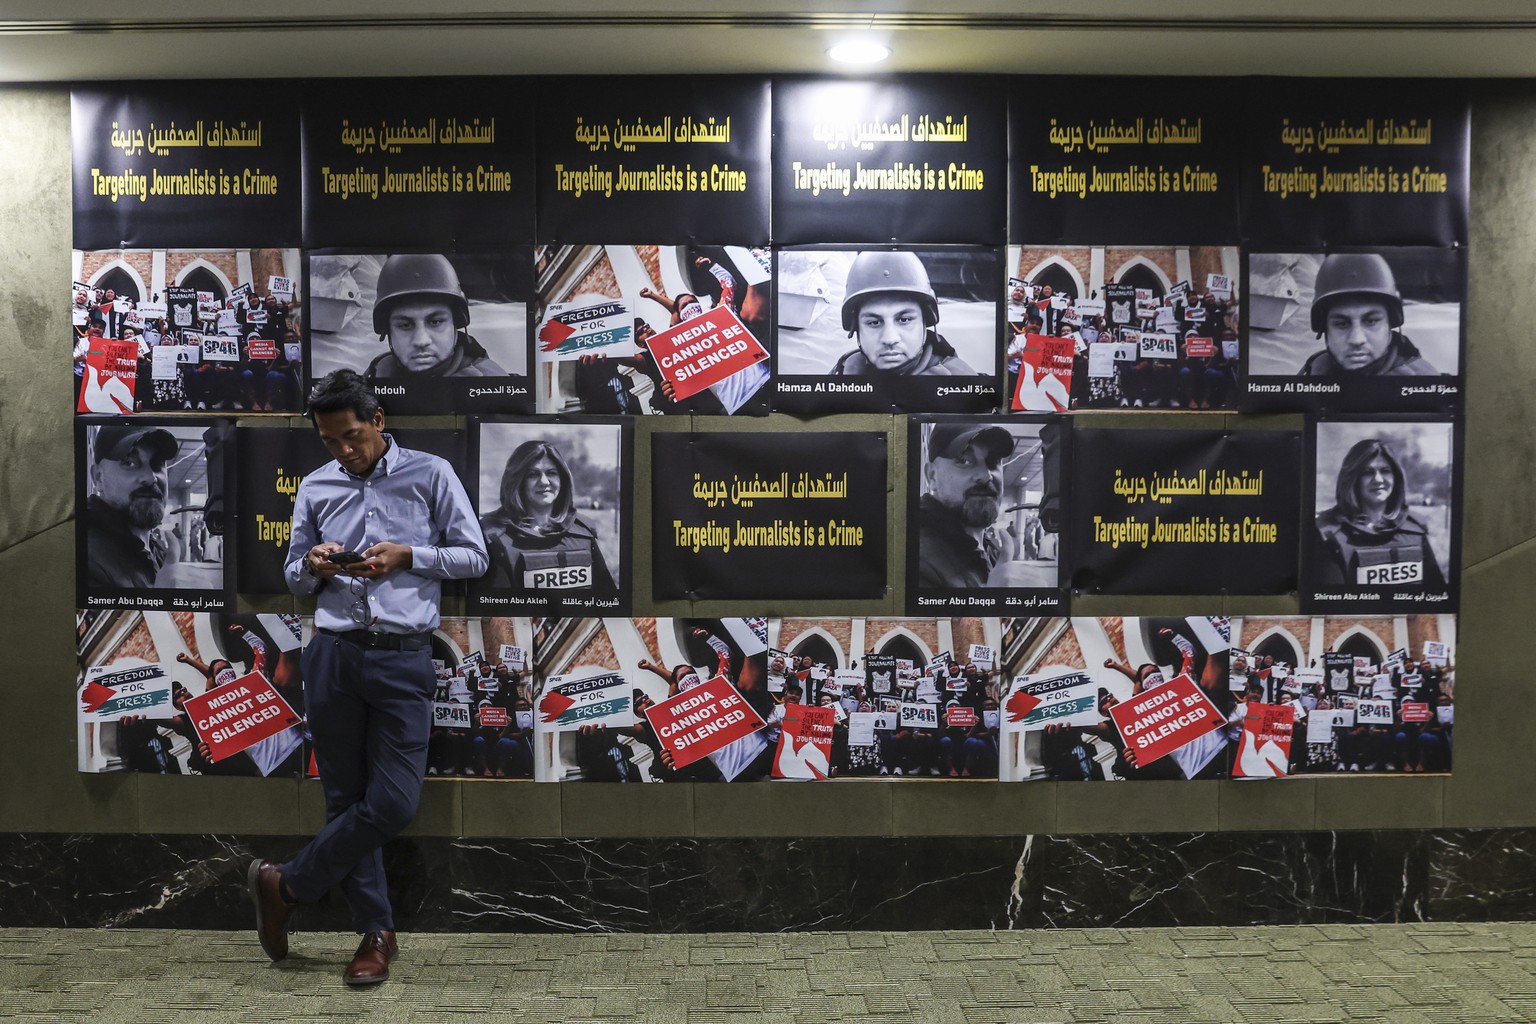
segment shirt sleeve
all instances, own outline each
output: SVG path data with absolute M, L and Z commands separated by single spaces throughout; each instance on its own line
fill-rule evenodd
M 454 474 L 439 465 L 434 475 L 434 521 L 440 541 L 438 545 L 412 546 L 412 571 L 437 579 L 467 579 L 483 576 L 489 565 L 487 550 L 481 529 L 462 484 Z
M 301 482 L 296 498 L 291 529 L 290 544 L 284 567 L 285 581 L 291 593 L 302 595 L 312 594 L 318 590 L 323 581 L 305 570 L 305 559 L 310 549 L 320 542 L 313 518 L 313 513 L 306 489 Z

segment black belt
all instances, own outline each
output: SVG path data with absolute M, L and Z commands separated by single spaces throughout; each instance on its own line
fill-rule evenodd
M 431 633 L 398 634 L 358 629 L 347 631 L 337 631 L 322 627 L 318 631 L 323 634 L 345 640 L 364 647 L 397 650 L 416 650 L 429 646 Z

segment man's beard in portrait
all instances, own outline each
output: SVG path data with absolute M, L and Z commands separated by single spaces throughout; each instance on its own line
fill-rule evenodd
M 147 529 L 156 527 L 163 521 L 165 514 L 165 504 L 162 495 L 141 489 L 131 496 L 126 510 L 129 522 L 134 528 Z
M 960 507 L 962 520 L 967 527 L 978 528 L 993 524 L 998 517 L 1000 506 L 997 492 L 992 487 L 975 487 L 966 492 Z

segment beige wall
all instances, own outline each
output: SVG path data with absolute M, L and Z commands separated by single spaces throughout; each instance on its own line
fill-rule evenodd
M 414 832 L 450 835 L 903 835 L 1536 825 L 1536 749 L 1526 725 L 1536 701 L 1524 643 L 1536 605 L 1536 343 L 1531 336 L 1536 280 L 1536 84 L 1475 85 L 1467 380 L 1468 404 L 1462 616 L 1459 627 L 1456 768 L 1453 777 L 1309 778 L 1262 783 L 1028 784 L 852 781 L 814 786 L 607 786 L 442 781 L 430 783 Z M 9 658 L 0 675 L 0 705 L 9 712 L 0 754 L 0 831 L 296 833 L 317 829 L 323 814 L 317 784 L 283 780 L 80 775 L 74 770 L 73 475 L 67 304 L 70 257 L 69 101 L 67 88 L 0 89 L 0 508 L 0 648 Z M 905 423 L 889 416 L 838 416 L 815 421 L 814 428 L 890 430 L 892 462 L 890 579 L 899 579 Z M 691 427 L 678 420 L 639 424 L 636 538 L 649 538 L 648 434 Z M 887 601 L 849 605 L 808 602 L 765 609 L 776 614 L 900 613 L 898 592 Z M 1143 614 L 1163 610 L 1166 601 L 1079 601 L 1078 614 Z M 637 565 L 636 614 L 684 614 L 686 604 L 649 605 L 649 576 Z M 806 422 L 776 415 L 767 421 L 698 424 L 719 429 L 807 429 Z M 1284 614 L 1296 609 L 1287 598 L 1233 604 L 1229 612 Z M 766 610 L 718 604 L 696 608 L 702 615 Z

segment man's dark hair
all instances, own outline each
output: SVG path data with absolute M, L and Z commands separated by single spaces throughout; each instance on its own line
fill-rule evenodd
M 371 421 L 380 407 L 380 403 L 367 379 L 351 369 L 338 369 L 328 374 L 317 383 L 309 393 L 306 413 L 313 424 L 317 413 L 328 413 L 351 410 L 360 421 Z

